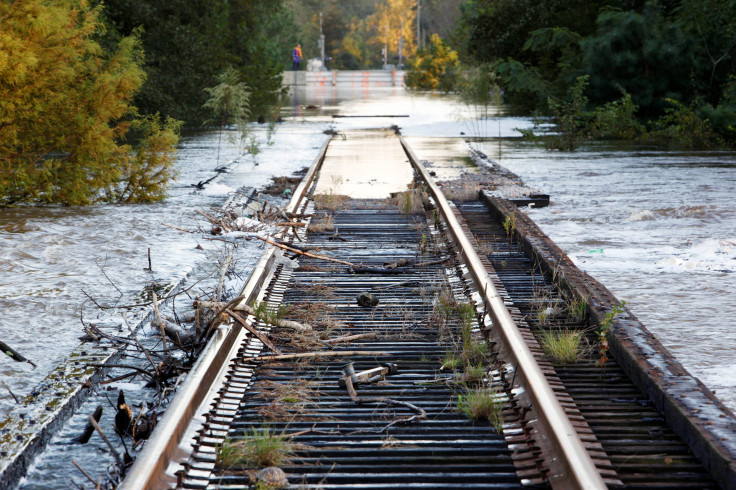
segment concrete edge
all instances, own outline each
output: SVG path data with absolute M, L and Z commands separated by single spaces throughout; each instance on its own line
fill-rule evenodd
M 619 364 L 664 416 L 677 435 L 681 437 L 715 480 L 724 488 L 736 488 L 736 417 L 701 381 L 689 373 L 656 337 L 625 307 L 625 313 L 618 315 L 608 336 L 609 350 Z M 515 217 L 515 236 L 521 246 L 547 275 L 554 275 L 559 286 L 568 292 L 587 299 L 591 321 L 597 323 L 620 302 L 606 287 L 574 265 L 567 255 L 523 212 L 510 201 L 481 191 L 481 199 L 490 206 L 490 211 L 500 218 Z

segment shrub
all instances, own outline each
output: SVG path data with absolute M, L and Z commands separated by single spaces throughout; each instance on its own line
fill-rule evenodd
M 458 53 L 445 44 L 437 34 L 432 34 L 429 46 L 418 51 L 416 58 L 412 61 L 405 78 L 406 85 L 411 88 L 429 90 L 440 90 L 444 92 L 455 90 L 458 78 L 459 61 Z

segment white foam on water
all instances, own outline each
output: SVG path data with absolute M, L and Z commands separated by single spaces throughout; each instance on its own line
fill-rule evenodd
M 203 195 L 208 196 L 215 196 L 226 195 L 235 191 L 234 188 L 224 184 L 214 183 L 206 186 L 202 193 Z

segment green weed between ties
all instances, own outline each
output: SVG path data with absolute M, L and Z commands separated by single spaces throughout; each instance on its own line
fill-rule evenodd
M 503 399 L 499 395 L 496 390 L 487 388 L 480 388 L 478 389 L 468 390 L 464 395 L 458 395 L 457 409 L 473 421 L 486 420 L 490 422 L 496 429 L 500 433 L 502 433 L 503 423 L 502 415 L 503 403 Z
M 545 354 L 552 359 L 563 364 L 576 362 L 581 358 L 583 334 L 579 331 L 564 330 L 562 331 L 542 331 L 540 340 L 541 346 Z
M 289 463 L 293 457 L 296 445 L 283 435 L 274 433 L 268 426 L 263 428 L 253 428 L 244 432 L 244 439 L 236 441 L 227 438 L 217 449 L 217 464 L 222 467 L 229 468 L 236 466 L 254 467 L 261 468 L 272 466 L 280 466 Z

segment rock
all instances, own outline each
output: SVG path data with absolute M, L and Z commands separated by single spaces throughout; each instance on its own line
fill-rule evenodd
M 364 292 L 359 295 L 357 299 L 358 304 L 363 307 L 374 307 L 379 303 L 379 299 L 372 293 Z
M 284 471 L 280 468 L 271 466 L 264 468 L 256 473 L 255 478 L 257 488 L 277 489 L 286 487 L 289 484 L 288 479 Z

